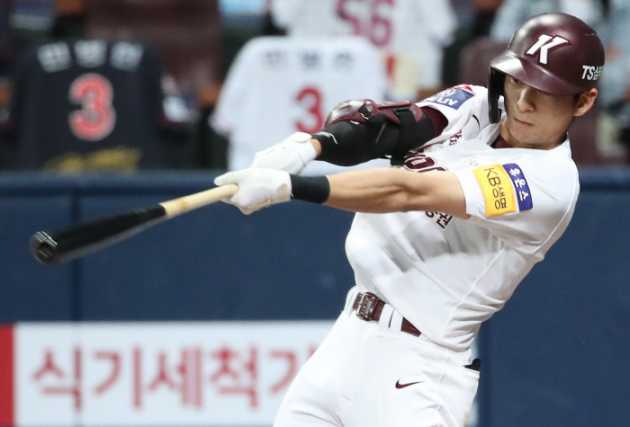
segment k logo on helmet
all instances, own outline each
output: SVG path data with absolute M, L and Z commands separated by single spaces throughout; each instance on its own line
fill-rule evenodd
M 535 55 L 538 51 L 539 55 L 538 62 L 545 65 L 549 63 L 548 62 L 549 50 L 553 48 L 564 44 L 568 44 L 570 42 L 563 37 L 557 36 L 552 37 L 546 34 L 541 34 L 538 39 L 525 53 L 529 55 Z
M 496 123 L 500 120 L 502 111 L 499 105 L 499 99 L 502 95 L 506 74 L 533 88 L 549 94 L 565 96 L 578 94 L 596 87 L 602 74 L 605 61 L 605 50 L 601 40 L 593 28 L 574 16 L 561 13 L 550 13 L 532 17 L 515 33 L 505 51 L 491 60 L 488 90 L 489 116 L 491 122 Z

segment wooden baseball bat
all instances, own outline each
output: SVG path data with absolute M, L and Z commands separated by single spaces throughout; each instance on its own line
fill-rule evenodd
M 152 226 L 206 205 L 231 197 L 238 190 L 238 186 L 231 184 L 214 188 L 162 202 L 157 205 L 95 220 L 81 224 L 73 225 L 55 232 L 39 231 L 33 234 L 30 241 L 33 256 L 42 263 L 47 264 L 61 263 L 99 250 L 126 239 Z

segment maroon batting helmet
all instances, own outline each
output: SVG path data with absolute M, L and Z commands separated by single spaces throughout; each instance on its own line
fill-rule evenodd
M 538 90 L 557 95 L 573 95 L 597 86 L 605 60 L 604 48 L 600 39 L 595 31 L 581 20 L 571 15 L 559 13 L 549 13 L 530 18 L 513 36 L 506 51 L 494 59 L 490 65 L 489 91 L 488 96 L 490 107 L 490 119 L 494 124 L 501 118 L 497 99 L 502 95 L 505 75 L 509 75 Z

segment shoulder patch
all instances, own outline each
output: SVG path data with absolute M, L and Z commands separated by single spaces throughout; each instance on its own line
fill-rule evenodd
M 497 164 L 475 168 L 473 171 L 475 177 L 481 189 L 485 203 L 485 216 L 492 217 L 532 209 L 533 205 L 531 194 L 527 181 L 521 169 L 517 164 L 510 163 L 508 164 Z
M 466 85 L 460 85 L 442 91 L 426 99 L 426 101 L 446 106 L 457 110 L 467 101 L 474 96 L 474 92 L 470 86 Z

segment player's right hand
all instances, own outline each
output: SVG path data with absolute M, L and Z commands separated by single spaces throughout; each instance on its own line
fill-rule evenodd
M 309 163 L 316 158 L 317 154 L 315 149 L 309 141 L 311 140 L 311 135 L 303 132 L 295 132 L 282 141 L 268 148 L 256 153 L 251 168 L 267 168 L 285 171 L 291 174 L 299 174 L 304 168 Z

